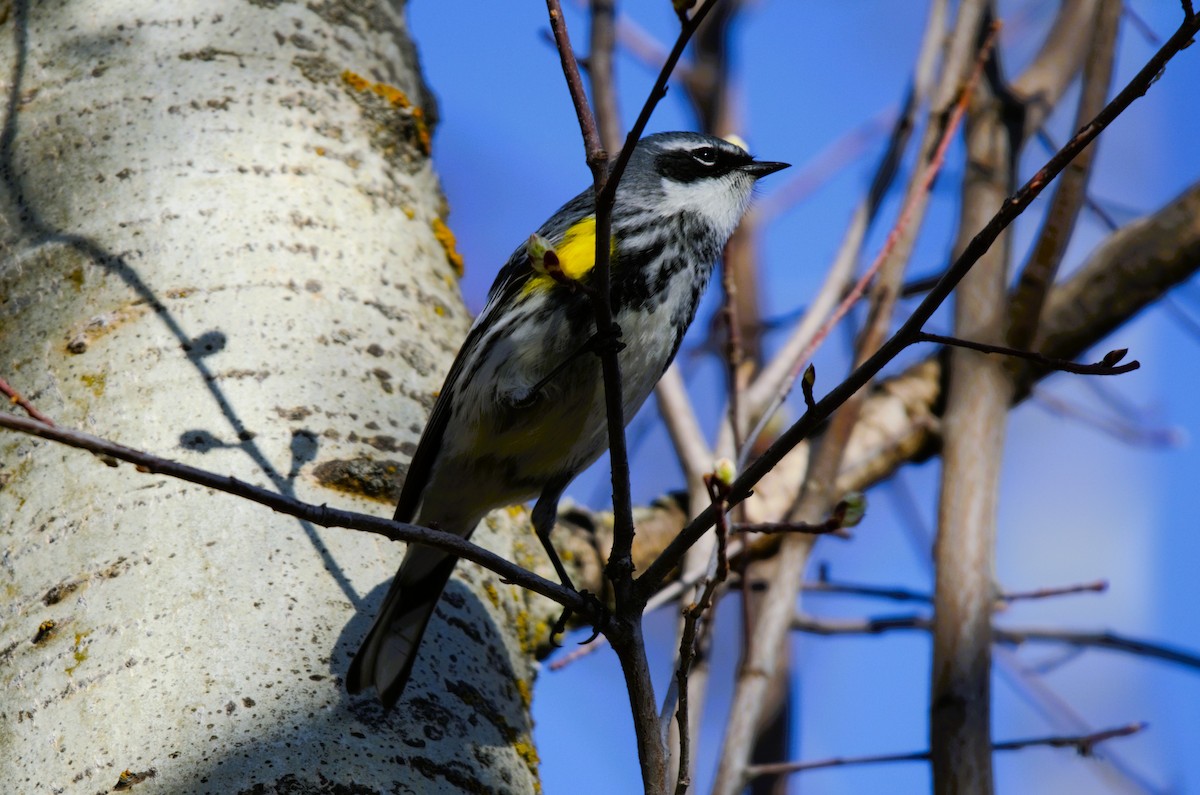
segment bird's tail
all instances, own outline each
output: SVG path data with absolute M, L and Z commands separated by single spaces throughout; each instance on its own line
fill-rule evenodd
M 346 686 L 349 693 L 358 693 L 373 684 L 386 708 L 394 707 L 408 682 L 422 637 L 457 561 L 456 557 L 434 549 L 413 545 L 409 550 L 384 600 L 378 616 L 353 660 L 347 673 Z

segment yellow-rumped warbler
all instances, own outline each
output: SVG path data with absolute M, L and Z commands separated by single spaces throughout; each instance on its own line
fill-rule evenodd
M 531 521 L 562 579 L 566 576 L 549 541 L 561 494 L 570 481 L 608 448 L 604 388 L 598 358 L 585 352 L 595 335 L 594 311 L 587 291 L 594 282 L 595 225 L 593 191 L 589 188 L 562 207 L 505 263 L 450 369 L 406 475 L 395 518 L 467 537 L 490 510 L 538 497 Z M 611 305 L 624 347 L 619 353 L 626 421 L 639 409 L 677 352 L 721 251 L 747 208 L 756 179 L 786 167 L 784 163 L 756 161 L 739 146 L 711 136 L 674 131 L 645 137 L 637 144 L 617 190 L 612 216 Z M 394 705 L 408 681 L 421 639 L 457 558 L 440 550 L 411 544 L 375 622 L 349 668 L 346 687 L 354 694 L 374 684 L 385 706 Z

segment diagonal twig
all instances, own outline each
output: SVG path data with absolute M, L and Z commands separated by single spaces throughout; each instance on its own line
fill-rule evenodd
M 1109 740 L 1134 735 L 1146 729 L 1148 724 L 1140 722 L 1081 735 L 1058 735 L 1000 742 L 992 745 L 992 750 L 996 752 L 1021 750 L 1033 747 L 1073 748 L 1083 757 L 1093 756 L 1096 745 Z M 753 766 L 747 769 L 751 778 L 772 774 L 786 774 L 838 767 L 918 761 L 930 761 L 930 751 L 831 758 L 819 760 Z

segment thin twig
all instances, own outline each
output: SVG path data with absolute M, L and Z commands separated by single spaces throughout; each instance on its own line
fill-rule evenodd
M 716 590 L 727 578 L 729 570 L 726 545 L 730 530 L 723 504 L 728 492 L 728 484 L 714 477 L 706 478 L 706 485 L 719 517 L 717 527 L 718 563 L 715 574 L 707 580 L 698 600 L 683 610 L 684 619 L 679 648 L 679 662 L 676 672 L 677 708 L 675 714 L 679 735 L 679 765 L 675 791 L 676 795 L 685 795 L 691 783 L 690 778 L 691 763 L 690 756 L 689 676 L 700 640 L 699 633 L 701 620 L 711 608 Z
M 814 535 L 831 535 L 845 539 L 850 539 L 851 535 L 840 522 L 832 518 L 816 524 L 797 521 L 790 521 L 747 523 L 735 523 L 731 528 L 736 532 L 770 534 L 795 533 Z
M 587 601 L 575 591 L 543 578 L 493 553 L 452 534 L 356 512 L 305 503 L 280 493 L 267 490 L 226 475 L 222 475 L 166 459 L 73 429 L 54 426 L 0 411 L 0 427 L 43 438 L 99 455 L 113 466 L 112 458 L 134 464 L 138 472 L 164 475 L 193 483 L 263 505 L 275 511 L 324 527 L 335 527 L 373 533 L 394 541 L 420 544 L 444 550 L 488 569 L 507 581 L 540 594 L 593 620 L 601 620 Z
M 1082 735 L 1058 735 L 1001 742 L 993 745 L 992 750 L 997 752 L 1021 750 L 1033 747 L 1073 748 L 1082 756 L 1088 757 L 1093 755 L 1096 745 L 1109 740 L 1134 735 L 1146 729 L 1148 724 L 1140 722 Z M 796 773 L 827 768 L 930 760 L 930 751 L 850 757 L 838 757 L 804 762 L 782 763 L 752 766 L 746 770 L 750 779 L 760 776 Z
M 1136 360 L 1123 364 L 1117 364 L 1127 351 L 1121 350 L 1111 351 L 1099 362 L 1092 364 L 1081 364 L 1067 360 L 1052 358 L 1034 352 L 926 332 L 920 332 L 916 335 L 915 342 L 930 342 L 982 352 L 1009 356 L 1030 361 L 1050 369 L 1081 375 L 1099 375 L 1103 376 L 1124 374 L 1141 368 L 1140 362 Z
M 1015 628 L 992 625 L 994 643 L 1016 646 L 1031 642 L 1052 643 L 1089 648 L 1100 648 L 1176 664 L 1200 671 L 1200 654 L 1163 644 L 1127 636 L 1109 631 L 1083 631 L 1047 628 Z M 842 635 L 876 635 L 894 631 L 915 631 L 932 632 L 933 622 L 928 616 L 914 614 L 863 619 L 831 620 L 802 615 L 795 618 L 791 627 L 797 631 L 825 636 Z
M 819 594 L 851 595 L 905 602 L 931 603 L 934 599 L 929 592 L 897 587 L 877 586 L 833 581 L 824 578 L 806 583 L 802 586 L 805 592 Z M 1108 590 L 1109 583 L 1102 579 L 1089 582 L 1060 586 L 1052 586 L 1024 591 L 1002 592 L 995 597 L 997 602 L 1005 603 L 1052 598 L 1083 593 L 1102 593 Z
M 1003 592 L 997 597 L 999 601 L 1008 602 L 1036 600 L 1083 593 L 1103 593 L 1108 590 L 1109 584 L 1107 580 L 1102 579 L 1093 581 L 1065 586 L 1052 586 L 1025 591 Z
M 3 378 L 0 378 L 0 393 L 7 397 L 11 404 L 19 406 L 32 418 L 40 422 L 53 427 L 55 424 L 50 418 L 41 412 L 7 383 Z

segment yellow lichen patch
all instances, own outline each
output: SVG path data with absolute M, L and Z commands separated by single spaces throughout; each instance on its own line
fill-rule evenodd
M 434 306 L 434 311 L 436 315 L 441 316 L 445 316 L 445 309 L 440 304 Z
M 505 510 L 512 519 L 520 519 L 524 517 L 527 511 L 526 506 L 518 504 L 519 505 L 514 505 L 508 506 Z
M 532 641 L 532 635 L 530 631 L 530 616 L 527 610 L 519 610 L 514 617 L 517 638 L 522 652 L 529 655 L 533 655 L 536 650 L 536 646 Z
M 462 255 L 456 250 L 456 238 L 448 226 L 441 218 L 435 217 L 430 224 L 435 237 L 445 251 L 448 260 L 460 278 L 464 272 L 464 261 Z
M 80 376 L 81 381 L 90 389 L 94 396 L 99 397 L 104 395 L 106 384 L 106 376 L 103 372 L 98 374 L 85 374 Z
M 516 685 L 519 695 L 524 705 L 527 709 L 531 706 L 532 700 L 532 689 L 530 683 L 523 679 L 518 679 Z
M 376 83 L 371 86 L 371 90 L 377 95 L 383 98 L 396 107 L 405 108 L 411 107 L 411 103 L 403 91 L 393 86 L 382 83 Z
M 431 135 L 422 109 L 418 107 L 412 108 L 412 113 L 417 126 L 418 135 L 424 153 L 428 155 L 431 151 Z
M 500 596 L 498 591 L 494 584 L 490 581 L 484 583 L 484 590 L 489 600 L 494 608 L 499 609 L 500 607 Z
M 77 632 L 75 635 L 75 641 L 73 653 L 75 664 L 65 669 L 65 672 L 71 676 L 81 663 L 87 659 L 88 655 L 86 648 L 83 641 L 91 632 Z
M 359 92 L 369 92 L 381 98 L 395 108 L 410 111 L 415 125 L 419 143 L 424 154 L 428 155 L 431 150 L 431 136 L 423 109 L 415 106 L 402 90 L 394 86 L 380 82 L 374 82 L 357 74 L 350 70 L 344 70 L 341 76 L 343 81 L 352 89 Z
M 538 768 L 540 761 L 536 748 L 532 741 L 528 737 L 523 735 L 521 738 L 513 743 L 513 749 L 526 765 L 534 776 L 534 789 L 535 793 L 541 793 L 542 789 L 540 779 L 538 776 Z
M 360 91 L 368 89 L 372 82 L 349 70 L 344 70 L 341 76 L 345 83 L 355 90 Z
M 314 153 L 321 157 L 324 157 L 326 153 L 325 147 L 318 146 L 314 148 Z

